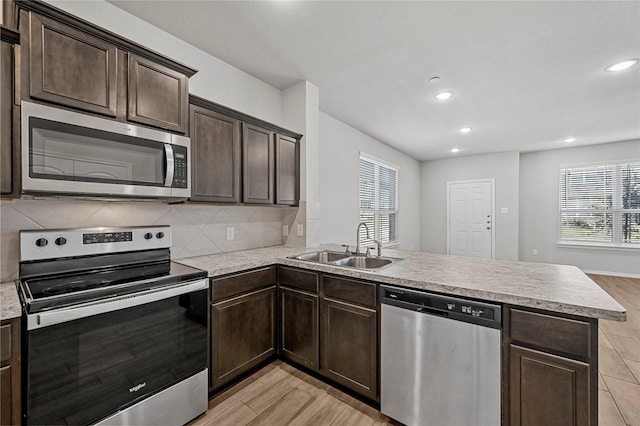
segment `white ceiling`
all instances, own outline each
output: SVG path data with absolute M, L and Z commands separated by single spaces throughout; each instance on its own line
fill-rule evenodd
M 640 57 L 640 1 L 466 1 L 160 1 L 108 0 L 113 4 L 282 90 L 306 79 L 319 88 L 321 110 L 419 160 L 451 157 L 450 148 L 459 146 L 462 155 L 507 151 L 533 151 L 570 146 L 562 140 L 571 136 L 577 139 L 571 146 L 640 139 L 640 64 L 620 73 L 604 72 L 605 67 L 623 59 Z M 434 94 L 449 89 L 456 94 L 446 102 L 434 100 Z M 456 130 L 469 125 L 475 130 L 465 135 Z M 433 75 L 441 78 L 435 83 L 428 81 Z

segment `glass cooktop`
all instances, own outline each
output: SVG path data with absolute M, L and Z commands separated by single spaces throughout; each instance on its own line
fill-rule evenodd
M 206 278 L 206 272 L 170 261 L 162 261 L 151 263 L 113 267 L 94 270 L 85 270 L 80 272 L 36 277 L 21 280 L 20 284 L 23 290 L 27 312 L 31 313 L 64 306 L 68 306 L 95 300 L 163 287 L 201 278 Z

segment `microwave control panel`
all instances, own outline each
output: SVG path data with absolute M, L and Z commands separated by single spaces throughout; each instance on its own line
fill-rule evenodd
M 172 187 L 177 188 L 187 188 L 187 175 L 188 171 L 187 166 L 187 148 L 182 146 L 175 145 L 173 146 L 174 154 L 174 174 L 173 178 Z

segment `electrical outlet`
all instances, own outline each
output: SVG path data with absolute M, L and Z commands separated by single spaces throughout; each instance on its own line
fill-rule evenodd
M 289 234 L 289 226 L 287 225 L 283 225 L 283 229 L 282 232 L 283 236 L 288 236 Z
M 501 213 L 504 214 L 508 214 L 509 212 L 508 208 L 506 207 L 502 207 L 501 209 Z
M 301 237 L 304 236 L 304 228 L 303 224 L 298 224 L 297 227 L 297 236 Z
M 532 248 L 532 254 L 533 256 L 537 256 L 538 254 L 538 250 L 534 248 L 533 250 Z
M 234 232 L 234 227 L 227 227 L 226 230 L 226 240 L 234 240 L 235 237 Z

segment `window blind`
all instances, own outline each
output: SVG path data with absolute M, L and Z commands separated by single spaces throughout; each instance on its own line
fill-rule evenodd
M 619 245 L 640 245 L 640 161 L 560 168 L 560 241 L 578 241 Z
M 367 238 L 364 229 L 360 234 L 359 246 L 368 247 L 372 246 L 374 240 L 380 240 L 384 245 L 397 244 L 397 200 L 398 184 L 397 179 L 398 171 L 396 167 L 361 153 L 359 171 L 359 198 L 360 222 L 364 222 L 368 227 L 371 238 Z

